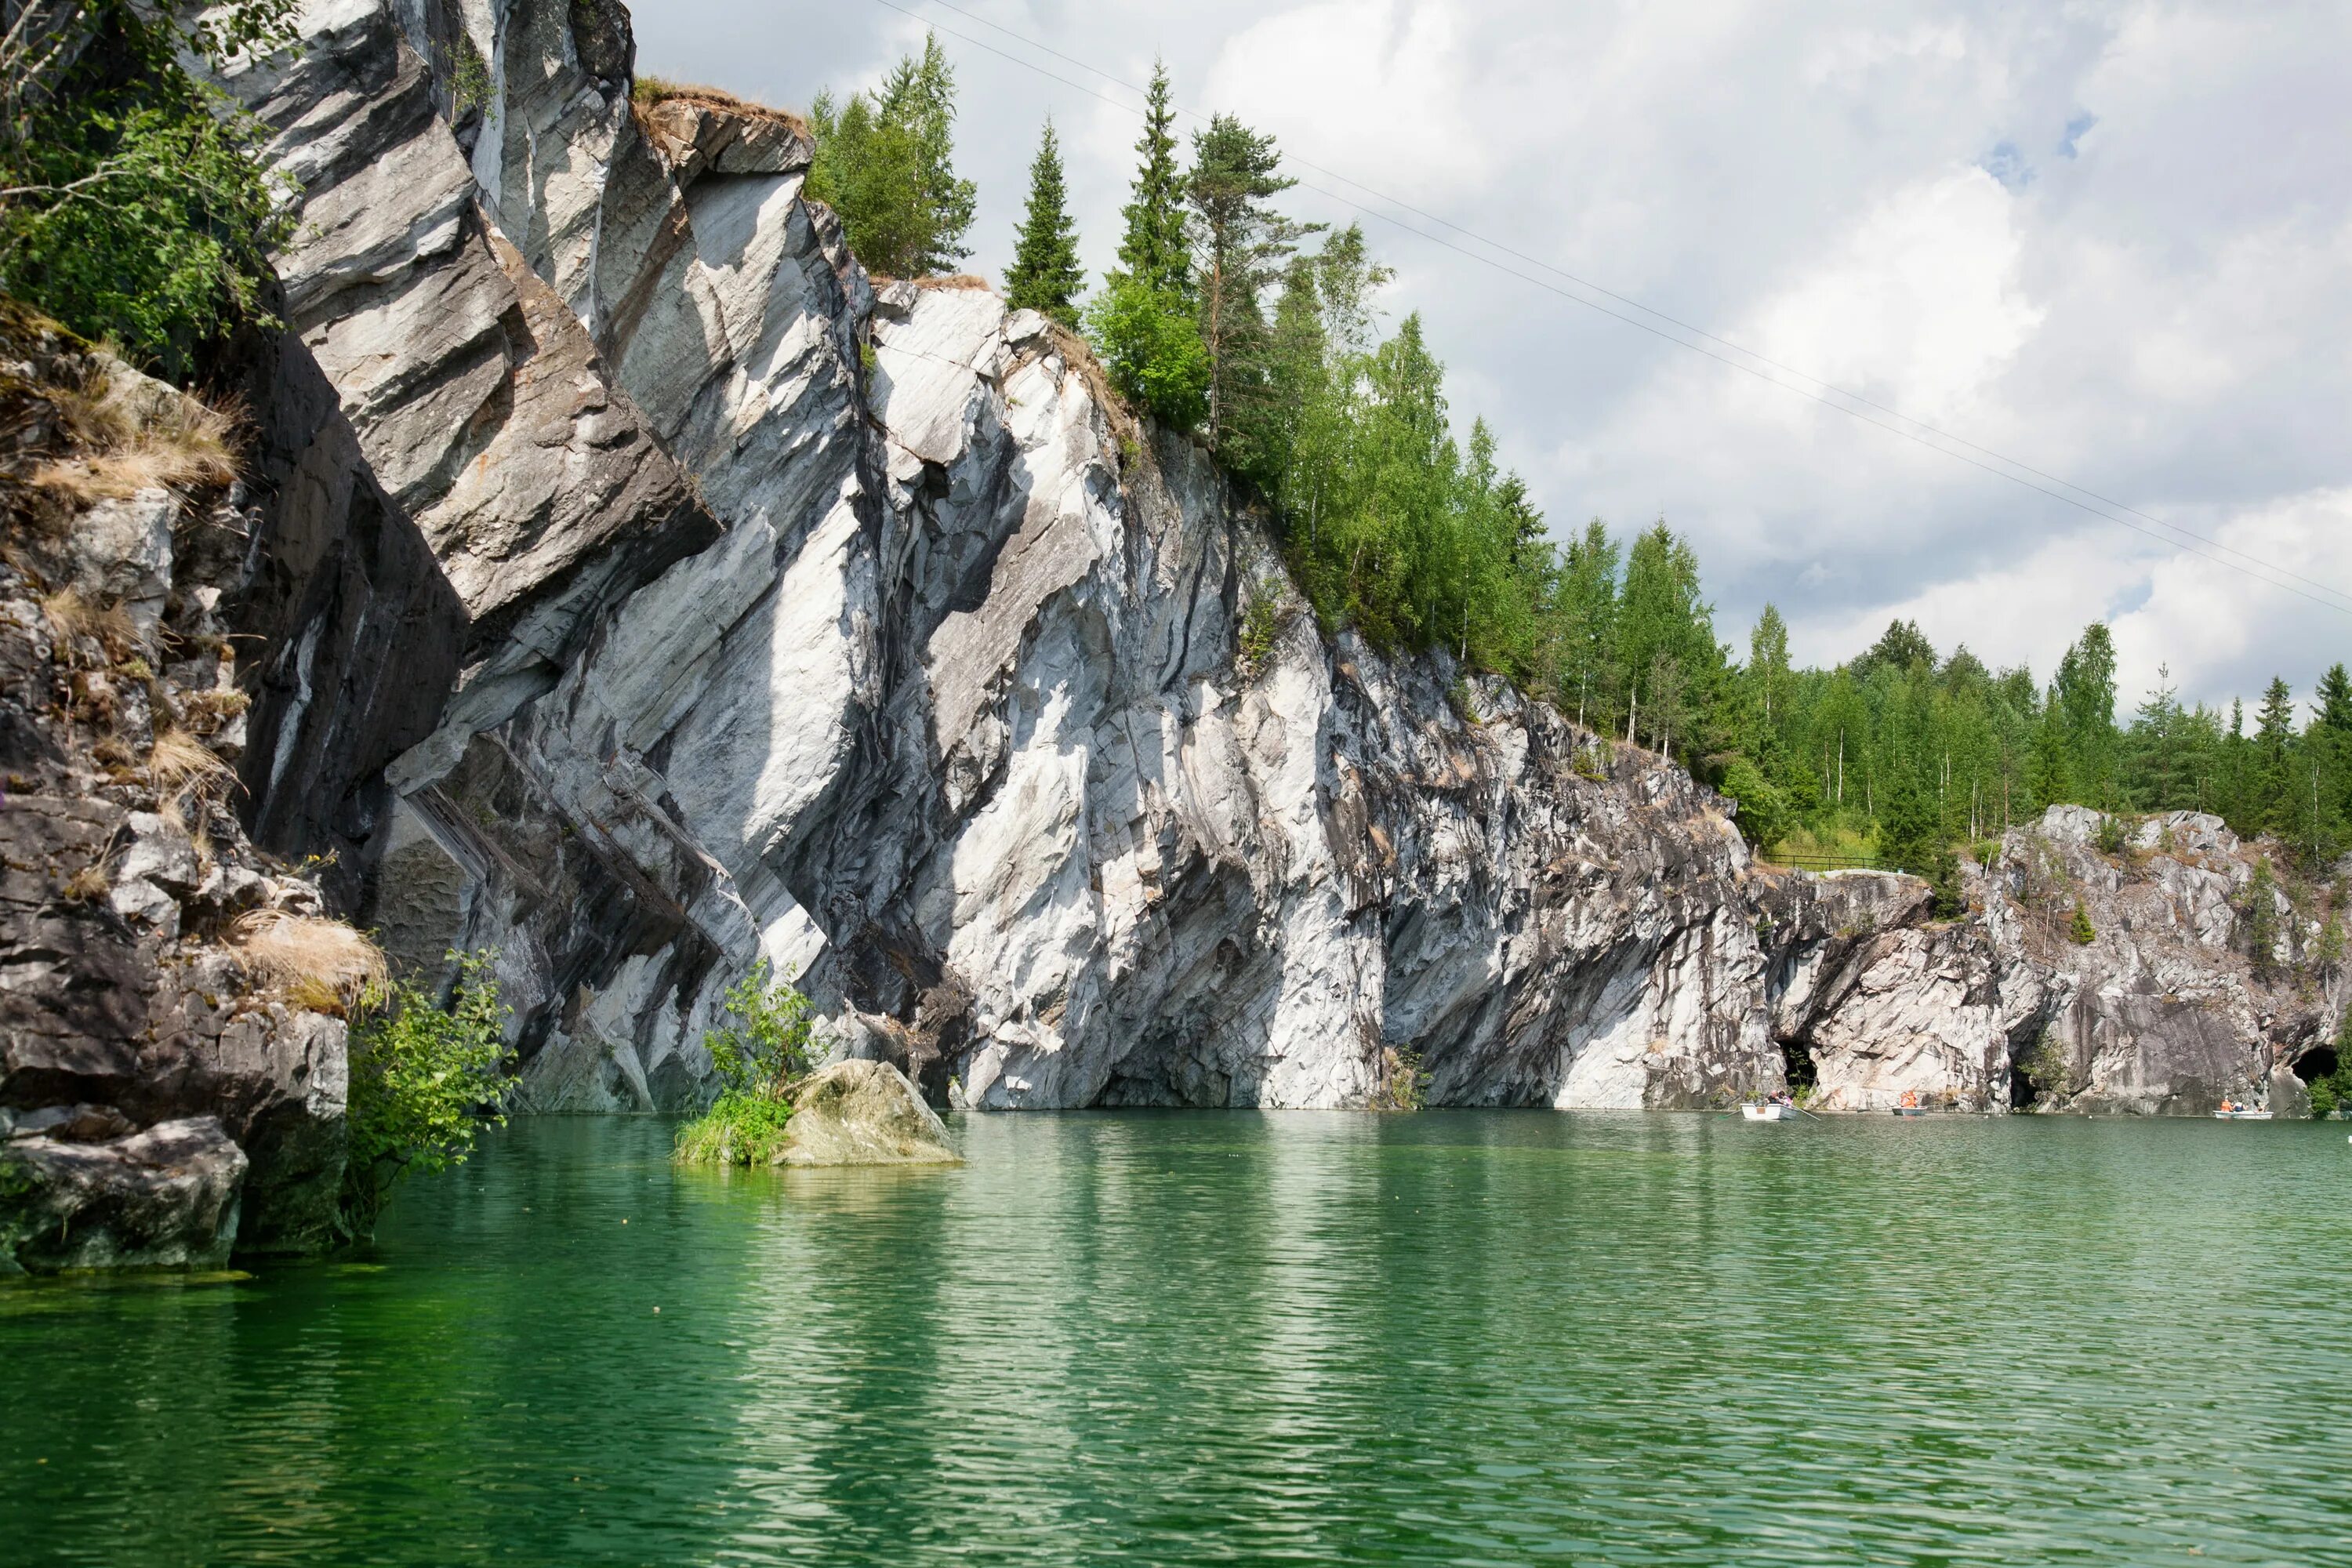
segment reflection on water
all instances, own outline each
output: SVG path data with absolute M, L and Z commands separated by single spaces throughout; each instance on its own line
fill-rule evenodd
M 1948 1119 L 1755 1126 L 1717 1117 L 1440 1112 L 1407 1117 L 1243 1113 L 967 1118 L 964 1170 L 677 1174 L 658 1122 L 553 1120 L 517 1124 L 468 1166 L 404 1194 L 377 1247 L 359 1259 L 219 1274 L 0 1289 L 0 1559 L 11 1563 L 2352 1563 L 2339 1410 L 2352 1366 L 2352 1152 L 2329 1127 Z

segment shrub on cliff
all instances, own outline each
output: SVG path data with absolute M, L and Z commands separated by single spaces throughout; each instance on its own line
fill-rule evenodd
M 706 1035 L 704 1044 L 723 1088 L 709 1110 L 679 1131 L 674 1155 L 683 1163 L 751 1164 L 769 1163 L 782 1146 L 790 1112 L 786 1096 L 792 1084 L 814 1067 L 817 1052 L 807 997 L 788 981 L 772 981 L 772 964 L 764 958 L 726 994 L 724 1011 L 731 1022 Z
M 1792 823 L 1785 799 L 1749 760 L 1737 756 L 1725 770 L 1721 789 L 1738 804 L 1738 823 L 1745 837 L 1759 854 L 1768 853 L 1786 834 Z
M 217 60 L 245 50 L 267 51 L 290 41 L 293 0 L 250 0 L 207 14 L 185 6 L 136 7 L 121 0 L 37 0 L 11 12 L 16 22 L 0 53 L 0 290 L 35 304 L 85 338 L 110 340 L 127 357 L 173 375 L 184 374 L 197 351 L 242 323 L 266 320 L 261 295 L 271 275 L 268 252 L 292 237 L 295 223 L 278 182 L 264 172 L 257 155 L 262 129 L 178 66 L 183 49 Z
M 1131 403 L 1147 410 L 1163 425 L 1190 430 L 1204 415 L 1211 366 L 1189 303 L 1180 296 L 1116 274 L 1106 289 L 1087 308 L 1086 327 L 1116 388 Z
M 493 972 L 497 950 L 446 955 L 458 965 L 458 979 L 446 1008 L 409 980 L 397 980 L 372 989 L 351 1032 L 347 1163 L 337 1223 L 348 1237 L 369 1236 L 392 1189 L 409 1174 L 440 1172 L 467 1159 L 482 1127 L 504 1124 L 504 1113 L 495 1107 L 504 1089 L 504 1007 Z
M 975 216 L 976 189 L 971 181 L 958 178 L 952 167 L 953 73 L 934 36 L 928 36 L 922 55 L 903 57 L 880 89 L 837 104 L 829 92 L 820 93 L 811 108 L 816 155 L 808 178 L 808 192 L 840 215 L 852 251 L 873 272 L 905 278 L 948 270 L 971 252 L 960 243 Z

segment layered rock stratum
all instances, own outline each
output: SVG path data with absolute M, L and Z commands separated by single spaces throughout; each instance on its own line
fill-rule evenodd
M 700 94 L 633 106 L 628 16 L 613 0 L 320 0 L 303 12 L 303 48 L 221 79 L 270 131 L 269 159 L 299 190 L 300 237 L 278 259 L 285 327 L 255 359 L 247 396 L 257 429 L 235 561 L 205 567 L 203 612 L 233 629 L 242 816 L 278 903 L 320 897 L 428 974 L 450 950 L 496 947 L 529 1109 L 677 1111 L 712 1091 L 702 1039 L 728 987 L 763 957 L 813 994 L 837 1055 L 892 1062 L 935 1100 L 981 1110 L 1133 1105 L 1371 1106 L 1418 1082 L 1435 1104 L 1643 1108 L 1715 1105 L 1811 1076 L 1822 1109 L 1881 1110 L 1907 1093 L 1951 1109 L 2200 1111 L 2224 1095 L 2287 1096 L 2334 1015 L 2283 979 L 2313 933 L 2282 899 L 2273 953 L 2244 951 L 2254 851 L 2206 816 L 2147 821 L 2119 847 L 2095 814 L 2059 808 L 1966 875 L 1964 917 L 1935 921 L 1925 883 L 1874 872 L 1812 876 L 1756 865 L 1726 802 L 1667 761 L 1589 733 L 1503 684 L 1323 630 L 1289 581 L 1264 515 L 1189 439 L 1135 420 L 1069 333 L 967 281 L 869 279 L 804 185 L 812 146 L 793 118 Z M 147 974 L 198 888 L 166 868 L 104 900 L 124 976 Z M 317 1125 L 340 1115 L 341 1027 L 277 998 L 225 1009 L 314 1065 Z M 100 963 L 37 933 L 63 894 L 26 880 L 6 936 L 12 973 L 92 974 Z M 99 1097 L 121 1117 L 42 1121 L 140 1138 L 205 1108 L 121 1088 Z M 251 1162 L 245 1203 L 310 1178 L 236 1122 L 224 1090 L 214 1132 Z M 19 1121 L 76 1100 L 13 1038 L 0 1100 Z M 123 826 L 60 803 L 37 831 L 90 848 Z M 119 1057 L 148 1015 L 74 1024 Z M 157 537 L 128 530 L 121 603 Z M 2081 901 L 2098 935 L 2078 946 L 2057 916 Z M 27 626 L 26 668 L 56 658 Z M 186 1010 L 184 981 L 144 1006 Z

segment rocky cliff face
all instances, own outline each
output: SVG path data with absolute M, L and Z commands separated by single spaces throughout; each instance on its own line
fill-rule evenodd
M 342 1166 L 345 1026 L 275 985 L 266 959 L 322 912 L 314 881 L 251 847 L 232 807 L 231 770 L 248 732 L 234 643 L 218 607 L 245 555 L 251 521 L 221 459 L 215 416 L 173 391 L 12 315 L 0 353 L 0 1276 L 22 1269 L 218 1261 L 229 1252 L 309 1251 L 328 1238 Z M 312 967 L 309 977 L 331 993 L 338 973 Z
M 343 889 L 406 962 L 493 944 L 518 1021 L 526 1098 L 541 1109 L 677 1109 L 706 1092 L 700 1038 L 724 986 L 763 955 L 817 995 L 845 1051 L 889 1058 L 973 1106 L 1368 1104 L 1383 1097 L 1414 1052 L 1442 1103 L 1671 1107 L 1777 1086 L 1792 1058 L 1816 1076 L 1824 1106 L 1873 1110 L 1912 1091 L 1941 1103 L 2181 1109 L 2267 1077 L 2289 1047 L 2254 1006 L 2220 1006 L 2228 921 L 2206 906 L 2203 947 L 2143 940 L 2139 869 L 2065 863 L 2111 935 L 2078 952 L 2042 940 L 2026 862 L 2082 850 L 2073 817 L 2011 839 L 1960 925 L 1929 922 L 1924 887 L 1902 878 L 1758 871 L 1719 800 L 1654 758 L 1602 744 L 1505 689 L 1317 633 L 1256 518 L 1191 444 L 1132 423 L 1074 340 L 977 287 L 870 283 L 802 187 L 811 147 L 790 117 L 693 97 L 632 109 L 626 16 L 615 5 L 338 3 L 313 8 L 303 56 L 228 84 L 277 131 L 276 157 L 303 185 L 309 238 L 282 262 L 293 332 L 277 383 L 307 390 L 275 425 L 279 499 L 246 612 L 271 635 L 247 775 L 268 841 L 369 869 Z
M 1443 662 L 1402 666 L 1316 632 L 1255 518 L 1195 448 L 1129 421 L 1073 340 L 976 288 L 868 284 L 824 212 L 801 199 L 810 145 L 788 118 L 687 99 L 631 111 L 624 19 L 593 6 L 394 7 L 350 3 L 313 10 L 304 55 L 228 84 L 278 132 L 276 157 L 303 184 L 308 239 L 284 259 L 296 382 L 334 392 L 280 423 L 284 503 L 262 550 L 287 565 L 249 599 L 272 636 L 247 776 L 271 843 L 375 868 L 349 890 L 402 959 L 493 944 L 518 1019 L 526 1096 L 542 1109 L 677 1108 L 705 1092 L 699 1041 L 723 988 L 761 955 L 803 977 L 850 1049 L 893 1058 L 977 1106 L 1370 1103 L 1417 1049 L 1441 1099 L 1508 1104 L 1685 1104 L 1778 1080 L 1759 948 L 1739 889 L 1748 858 L 1720 801 L 1638 752 L 1618 759 L 1496 687 L 1458 712 Z M 449 62 L 470 50 L 490 66 L 488 101 L 456 101 Z M 1263 600 L 1281 633 L 1243 655 L 1239 617 Z

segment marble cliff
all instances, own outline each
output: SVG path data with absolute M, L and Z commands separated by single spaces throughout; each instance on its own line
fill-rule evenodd
M 615 0 L 318 0 L 299 50 L 222 80 L 271 131 L 270 158 L 300 190 L 302 236 L 278 260 L 285 327 L 252 365 L 257 447 L 232 494 L 236 551 L 160 524 L 163 597 L 217 618 L 245 653 L 224 676 L 250 704 L 215 749 L 240 773 L 239 823 L 268 882 L 223 904 L 191 874 L 141 873 L 139 799 L 75 827 L 109 891 L 74 904 L 10 860 L 9 960 L 23 973 L 41 921 L 80 920 L 130 952 L 238 913 L 313 898 L 377 932 L 395 963 L 435 971 L 446 949 L 495 947 L 520 1059 L 518 1101 L 534 1110 L 678 1110 L 709 1092 L 701 1039 L 726 987 L 766 956 L 817 999 L 837 1053 L 897 1061 L 940 1100 L 982 1110 L 1116 1105 L 1365 1106 L 1384 1102 L 1417 1060 L 1434 1104 L 1641 1108 L 1704 1106 L 1811 1075 L 1824 1108 L 1874 1110 L 1911 1090 L 1956 1107 L 2179 1111 L 2290 1085 L 2324 1020 L 2256 976 L 2242 939 L 2252 852 L 2208 817 L 2142 825 L 2126 852 L 2100 852 L 2095 815 L 2057 811 L 1969 874 L 1966 918 L 1932 921 L 1925 885 L 1896 876 L 1759 868 L 1725 802 L 1665 760 L 1590 735 L 1506 687 L 1318 630 L 1253 507 L 1190 440 L 1136 421 L 1068 333 L 967 280 L 871 279 L 803 186 L 812 146 L 790 116 L 697 96 L 632 106 L 629 18 Z M 21 1121 L 100 1105 L 89 1148 L 206 1115 L 256 1193 L 291 1184 L 201 1089 L 141 1100 L 122 1049 L 113 1077 L 33 1072 L 13 1015 L 2 1113 Z M 341 1028 L 242 978 L 208 994 L 278 1044 L 272 1102 L 331 1142 Z M 180 1018 L 45 1020 L 40 1038 L 140 1030 L 198 1048 L 231 1025 Z M 54 741 L 58 795 L 105 785 L 84 735 Z M 26 642 L 10 700 L 37 710 L 56 649 Z M 2084 899 L 2101 934 L 2086 948 L 2053 934 L 2049 909 Z M 238 967 L 235 932 L 186 961 Z M 52 938 L 46 973 L 79 962 Z

